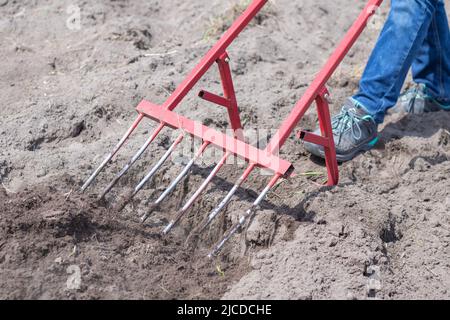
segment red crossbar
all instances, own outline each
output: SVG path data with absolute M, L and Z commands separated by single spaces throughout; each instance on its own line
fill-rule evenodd
M 196 121 L 194 121 L 162 107 L 145 100 L 143 100 L 137 107 L 138 112 L 154 120 L 174 129 L 179 129 L 183 130 L 189 134 L 213 145 L 221 149 L 228 151 L 237 156 L 248 161 L 248 162 L 253 163 L 257 166 L 269 169 L 280 175 L 286 175 L 291 172 L 292 167 L 291 163 L 267 152 L 259 149 L 235 138 L 212 129 Z

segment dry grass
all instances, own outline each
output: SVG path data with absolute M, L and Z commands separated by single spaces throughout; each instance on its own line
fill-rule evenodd
M 231 27 L 232 23 L 243 13 L 253 0 L 240 0 L 232 4 L 230 8 L 224 13 L 211 19 L 208 27 L 204 35 L 203 39 L 206 41 L 215 40 L 227 30 Z M 251 24 L 255 24 L 259 25 L 265 20 L 272 16 L 276 16 L 275 2 L 269 0 L 265 7 L 257 15 Z

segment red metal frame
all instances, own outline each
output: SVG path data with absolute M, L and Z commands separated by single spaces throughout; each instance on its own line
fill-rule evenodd
M 227 135 L 210 128 L 196 121 L 191 120 L 172 111 L 165 109 L 161 106 L 156 105 L 144 100 L 137 106 L 137 111 L 149 118 L 160 122 L 166 126 L 176 129 L 181 129 L 185 132 L 193 136 L 201 139 L 205 142 L 209 142 L 210 144 L 227 151 L 248 161 L 259 165 L 282 175 L 286 175 L 292 167 L 290 163 L 278 157 L 271 154 L 264 150 L 261 150 L 233 137 Z
M 137 109 L 139 115 L 143 115 L 170 127 L 186 129 L 190 134 L 243 158 L 254 167 L 262 167 L 273 170 L 277 174 L 285 175 L 292 172 L 291 168 L 291 164 L 273 155 L 278 152 L 313 102 L 316 102 L 322 136 L 302 131 L 298 138 L 324 146 L 328 173 L 328 185 L 337 185 L 339 178 L 338 167 L 336 159 L 327 95 L 326 83 L 364 29 L 368 20 L 379 6 L 383 0 L 370 0 L 339 46 L 332 55 L 322 70 L 282 124 L 277 132 L 270 142 L 265 150 L 259 150 L 238 140 L 242 140 L 241 125 L 236 97 L 228 61 L 227 48 L 267 2 L 267 0 L 254 0 L 248 8 L 193 70 L 162 106 L 156 106 L 144 100 L 139 105 Z M 234 139 L 203 126 L 196 122 L 180 116 L 172 112 L 187 94 L 208 70 L 214 62 L 218 62 L 224 93 L 224 97 L 202 90 L 198 95 L 205 100 L 227 108 L 231 126 L 235 133 Z
M 328 101 L 329 94 L 325 85 L 364 29 L 368 20 L 384 0 L 369 0 L 363 11 L 313 82 L 289 114 L 264 150 L 256 148 L 244 142 L 237 101 L 229 64 L 229 58 L 226 51 L 228 47 L 269 0 L 254 0 L 251 4 L 163 104 L 159 106 L 144 100 L 137 106 L 138 116 L 126 133 L 113 150 L 93 173 L 82 187 L 83 192 L 90 185 L 123 145 L 145 116 L 159 123 L 143 145 L 101 194 L 102 199 L 146 150 L 163 128 L 168 127 L 183 131 L 164 155 L 137 186 L 134 193 L 138 192 L 163 164 L 183 138 L 185 133 L 202 140 L 202 146 L 175 179 L 152 205 L 148 212 L 140 220 L 145 221 L 153 208 L 161 203 L 187 174 L 198 157 L 211 145 L 223 150 L 223 156 L 209 175 L 164 230 L 165 235 L 180 220 L 222 167 L 229 156 L 233 155 L 243 158 L 248 162 L 248 166 L 222 201 L 210 213 L 202 228 L 206 227 L 228 204 L 240 186 L 244 183 L 255 168 L 260 167 L 271 170 L 274 174 L 269 183 L 259 195 L 253 204 L 215 247 L 210 256 L 215 255 L 225 243 L 249 218 L 257 209 L 267 194 L 281 178 L 290 176 L 294 170 L 292 164 L 278 157 L 277 153 L 284 144 L 308 109 L 315 101 L 322 135 L 304 131 L 298 131 L 298 138 L 324 147 L 326 165 L 328 173 L 328 185 L 335 185 L 340 181 Z M 199 97 L 207 101 L 226 108 L 234 135 L 230 136 L 207 127 L 198 122 L 179 115 L 173 111 L 216 61 L 218 65 L 223 91 L 223 97 L 204 90 L 199 91 Z
M 324 147 L 326 165 L 328 173 L 327 185 L 337 185 L 339 180 L 339 172 L 336 158 L 336 154 L 334 140 L 332 132 L 332 128 L 330 119 L 329 106 L 328 102 L 329 96 L 328 90 L 324 88 L 319 93 L 316 98 L 316 102 L 320 128 L 322 137 L 306 131 L 299 131 L 297 135 L 298 138 L 304 141 L 310 142 Z
M 210 102 L 226 107 L 229 115 L 231 128 L 233 129 L 236 139 L 243 140 L 242 126 L 239 114 L 238 105 L 237 101 L 233 82 L 230 68 L 229 63 L 230 60 L 228 55 L 225 51 L 225 53 L 221 55 L 217 61 L 221 78 L 222 85 L 223 89 L 224 97 L 219 96 L 208 92 L 204 90 L 199 92 L 199 97 Z

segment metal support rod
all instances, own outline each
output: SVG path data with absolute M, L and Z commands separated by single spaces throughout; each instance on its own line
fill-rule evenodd
M 178 223 L 195 201 L 201 194 L 206 188 L 214 177 L 224 165 L 227 159 L 231 154 L 230 152 L 226 152 L 225 154 L 217 164 L 215 167 L 197 190 L 192 196 L 180 210 L 174 219 L 170 221 L 170 222 L 164 229 L 162 233 L 165 235 L 170 232 L 171 229 Z
M 164 199 L 173 191 L 181 180 L 186 176 L 197 159 L 203 154 L 204 150 L 208 147 L 209 143 L 210 142 L 203 142 L 202 146 L 200 148 L 193 158 L 188 162 L 184 168 L 176 178 L 169 186 L 152 205 L 152 209 L 153 208 L 161 204 Z M 148 212 L 144 214 L 141 218 L 141 223 L 145 222 L 151 213 L 153 211 L 149 210 Z
M 239 139 L 223 133 L 206 126 L 200 122 L 192 120 L 186 117 L 147 101 L 143 100 L 136 109 L 150 118 L 165 123 L 168 127 L 180 129 L 193 136 L 208 142 L 223 150 L 229 151 L 239 157 L 257 165 L 283 175 L 288 174 L 292 169 L 292 164 L 289 162 L 264 150 L 262 150 Z
M 131 159 L 116 176 L 111 182 L 105 189 L 102 193 L 99 199 L 103 199 L 106 195 L 115 185 L 120 179 L 130 168 L 141 156 L 152 142 L 153 142 L 156 137 L 164 127 L 166 125 L 162 123 L 155 129 L 155 130 L 149 138 L 133 157 Z
M 329 59 L 320 73 L 318 74 L 313 82 L 302 97 L 295 106 L 289 115 L 284 121 L 277 132 L 271 140 L 266 149 L 269 153 L 273 154 L 277 152 L 286 141 L 298 123 L 310 106 L 314 101 L 322 88 L 324 88 L 327 82 L 347 54 L 350 49 L 364 30 L 368 20 L 376 11 L 383 1 L 384 0 L 370 0 L 365 7 L 342 41 Z
M 200 232 L 204 230 L 212 221 L 226 206 L 231 200 L 232 198 L 239 188 L 248 177 L 253 170 L 254 170 L 255 166 L 254 164 L 250 164 L 248 167 L 241 176 L 236 182 L 235 184 L 225 197 L 219 204 L 216 208 L 212 210 L 208 216 L 206 221 L 202 227 L 200 228 Z
M 132 197 L 134 197 L 143 187 L 156 173 L 166 161 L 170 156 L 178 145 L 182 141 L 184 137 L 184 133 L 181 133 L 171 146 L 163 156 L 157 163 L 141 181 L 135 188 Z
M 171 110 L 175 109 L 178 105 L 209 69 L 225 52 L 229 46 L 245 28 L 267 2 L 269 0 L 254 0 L 242 14 L 222 36 L 219 40 L 208 52 L 205 56 L 170 96 L 162 106 L 166 109 Z M 140 113 L 132 126 L 111 153 L 107 155 L 105 159 L 88 179 L 81 189 L 82 193 L 86 190 L 122 146 L 143 118 L 145 116 Z
M 253 0 L 253 1 L 246 10 L 242 14 L 223 35 L 220 39 L 209 51 L 194 69 L 178 87 L 172 94 L 164 104 L 163 107 L 173 111 L 181 101 L 213 64 L 225 51 L 228 47 L 237 37 L 256 15 L 267 2 L 269 0 Z
M 329 107 L 327 99 L 329 94 L 325 87 L 319 94 L 316 100 L 320 129 L 322 134 L 329 143 L 323 144 L 328 177 L 327 181 L 327 185 L 332 186 L 338 184 L 339 180 L 339 171 L 337 162 L 335 145 L 333 136 L 332 125 L 330 121 L 329 122 L 330 116 Z
M 201 90 L 198 95 L 201 98 L 207 101 L 218 105 L 227 108 L 229 108 L 230 102 L 229 100 L 225 98 L 209 92 L 205 90 Z
M 88 179 L 82 187 L 81 190 L 83 192 L 89 187 L 98 175 L 111 160 L 123 145 L 136 128 L 141 121 L 144 117 L 144 115 L 140 113 L 139 114 L 137 118 L 133 123 L 119 142 L 110 154 L 108 154 L 104 160 Z
M 227 242 L 245 223 L 253 214 L 257 211 L 260 204 L 269 192 L 281 177 L 282 176 L 277 174 L 272 178 L 270 182 L 258 197 L 253 204 L 245 213 L 239 220 L 213 249 L 208 255 L 209 258 L 216 256 Z
M 220 57 L 217 61 L 219 69 L 222 85 L 224 96 L 229 102 L 228 107 L 228 112 L 231 126 L 234 131 L 235 137 L 240 140 L 243 140 L 242 124 L 241 123 L 237 100 L 231 72 L 229 64 L 230 59 L 226 52 L 220 56 Z

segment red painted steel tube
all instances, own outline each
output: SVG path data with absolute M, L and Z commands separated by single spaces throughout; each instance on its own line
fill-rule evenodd
M 297 137 L 301 140 L 315 144 L 323 146 L 327 146 L 330 144 L 330 140 L 327 138 L 322 137 L 324 136 L 317 135 L 313 133 L 305 131 L 300 131 L 297 135 Z
M 223 54 L 227 48 L 235 39 L 256 15 L 267 2 L 269 0 L 254 0 L 245 11 L 233 24 L 230 28 L 220 39 L 187 77 L 178 87 L 163 105 L 163 107 L 172 110 L 174 109 L 207 71 L 216 60 Z
M 288 116 L 272 139 L 266 149 L 271 153 L 275 153 L 286 141 L 298 123 L 310 106 L 314 101 L 319 93 L 325 86 L 329 79 L 363 31 L 369 18 L 374 14 L 376 10 L 384 0 L 370 0 L 356 21 L 350 29 L 338 47 L 329 59 L 322 70 L 317 76 L 313 82 Z
M 292 164 L 264 150 L 259 149 L 255 147 L 237 139 L 203 125 L 196 121 L 191 120 L 172 111 L 165 109 L 161 106 L 155 105 L 143 99 L 136 109 L 150 118 L 163 123 L 167 126 L 176 129 L 182 129 L 187 133 L 200 139 L 224 150 L 230 151 L 231 153 L 257 165 L 271 170 L 282 175 L 286 175 L 292 168 Z
M 243 137 L 239 136 L 241 134 L 238 131 L 242 129 L 242 127 L 238 107 L 237 100 L 233 83 L 231 72 L 229 65 L 229 58 L 226 52 L 218 59 L 218 63 L 224 95 L 227 99 L 229 101 L 228 110 L 231 126 L 234 131 L 237 138 L 243 140 Z
M 225 98 L 209 92 L 205 90 L 203 90 L 199 92 L 199 97 L 205 100 L 218 105 L 221 106 L 222 106 L 228 109 L 230 104 L 230 102 L 229 100 Z
M 322 135 L 328 140 L 328 144 L 323 144 L 325 154 L 325 158 L 328 176 L 327 185 L 332 186 L 338 184 L 339 178 L 339 171 L 337 161 L 336 152 L 332 128 L 332 125 L 330 119 L 329 105 L 325 97 L 328 92 L 324 89 L 317 98 L 316 101 L 319 120 Z

